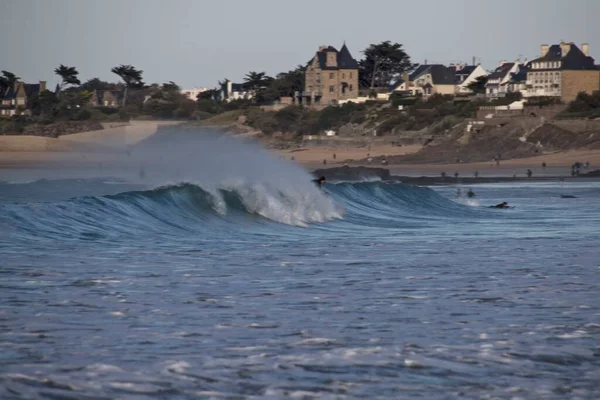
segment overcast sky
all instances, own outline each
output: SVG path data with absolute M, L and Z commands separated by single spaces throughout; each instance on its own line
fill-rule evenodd
M 474 55 L 487 68 L 494 68 L 500 60 L 514 60 L 519 56 L 531 59 L 539 55 L 539 44 L 564 41 L 590 42 L 590 52 L 600 63 L 600 0 L 431 0 L 427 1 L 389 0 L 300 0 L 36 0 L 0 0 L 0 70 L 10 70 L 30 83 L 43 79 L 55 84 L 54 68 L 61 63 L 78 68 L 82 81 L 94 77 L 112 81 L 119 80 L 109 69 L 117 64 L 130 64 L 144 71 L 144 78 L 147 83 L 173 80 L 185 88 L 216 85 L 217 80 L 227 78 L 239 82 L 248 71 L 265 71 L 270 75 L 289 70 L 311 58 L 319 45 L 327 44 L 339 48 L 345 40 L 352 54 L 358 59 L 362 50 L 370 44 L 388 40 L 402 44 L 414 62 L 422 63 L 427 59 L 429 63 L 470 62 Z

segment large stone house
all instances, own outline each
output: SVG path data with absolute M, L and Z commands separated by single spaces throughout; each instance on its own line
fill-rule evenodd
M 331 46 L 321 46 L 308 64 L 305 73 L 305 78 L 304 91 L 296 94 L 300 103 L 306 105 L 325 104 L 323 105 L 336 104 L 342 100 L 356 99 L 359 95 L 358 62 L 353 58 L 345 43 L 339 51 L 335 48 Z
M 579 92 L 591 93 L 600 89 L 600 71 L 595 64 L 594 59 L 589 56 L 589 44 L 582 44 L 581 49 L 572 42 L 562 42 L 551 46 L 541 45 L 541 56 L 533 60 L 528 64 L 527 77 L 527 89 L 526 96 L 544 96 L 559 97 L 564 102 L 573 101 Z
M 41 81 L 37 84 L 29 84 L 16 81 L 13 86 L 8 88 L 4 93 L 0 93 L 0 116 L 11 116 L 21 114 L 29 114 L 29 99 L 33 94 L 38 94 L 42 91 L 46 90 L 46 81 Z

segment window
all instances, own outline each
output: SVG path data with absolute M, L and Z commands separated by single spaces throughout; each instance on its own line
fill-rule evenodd
M 349 91 L 353 91 L 353 86 L 351 83 L 349 86 Z
M 334 93 L 335 89 L 335 87 L 333 86 L 329 86 L 329 93 Z
M 330 73 L 329 76 L 330 79 L 334 79 L 334 73 Z
M 353 74 L 351 71 L 349 74 L 349 78 L 352 79 L 353 78 Z
M 342 75 L 342 79 L 345 79 L 346 78 L 346 74 L 344 72 Z

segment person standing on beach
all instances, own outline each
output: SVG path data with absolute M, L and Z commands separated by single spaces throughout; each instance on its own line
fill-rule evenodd
M 527 174 L 528 178 L 531 178 L 532 174 L 532 173 L 531 169 L 527 169 Z

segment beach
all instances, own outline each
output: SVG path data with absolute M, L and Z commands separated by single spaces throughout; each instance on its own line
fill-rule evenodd
M 299 148 L 282 150 L 274 149 L 270 150 L 278 157 L 298 164 L 311 171 L 316 169 L 338 167 L 343 165 L 381 167 L 389 169 L 392 174 L 408 176 L 438 176 L 443 172 L 450 177 L 457 173 L 462 177 L 474 176 L 476 172 L 480 177 L 503 177 L 524 176 L 530 168 L 535 176 L 570 176 L 571 166 L 576 162 L 589 162 L 592 169 L 600 165 L 600 150 L 574 150 L 541 155 L 536 157 L 502 160 L 497 165 L 494 161 L 479 163 L 415 164 L 383 164 L 377 160 L 385 157 L 411 154 L 419 151 L 423 147 L 418 145 L 399 146 L 383 143 L 373 143 L 369 146 L 308 146 Z M 180 122 L 144 121 L 133 121 L 126 124 L 105 124 L 105 130 L 62 136 L 57 139 L 31 136 L 0 136 L 0 179 L 11 170 L 24 169 L 37 169 L 102 168 L 121 156 L 122 152 L 156 133 L 161 126 L 175 125 Z M 374 159 L 371 163 L 364 161 L 370 157 Z M 544 162 L 547 168 L 541 167 Z

